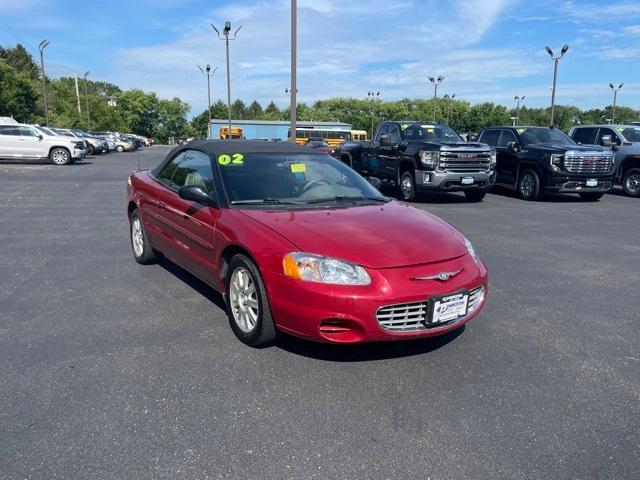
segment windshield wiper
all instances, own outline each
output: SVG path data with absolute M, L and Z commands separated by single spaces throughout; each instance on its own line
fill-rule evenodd
M 260 205 L 265 204 L 288 205 L 303 205 L 307 202 L 299 202 L 286 200 L 282 200 L 277 198 L 266 198 L 264 199 L 255 199 L 239 200 L 235 200 L 230 202 L 231 205 Z
M 389 203 L 390 199 L 386 197 L 360 196 L 350 196 L 338 195 L 338 196 L 315 199 L 312 199 L 305 202 L 311 204 L 331 202 L 352 201 L 358 201 L 367 200 L 380 202 L 385 203 Z

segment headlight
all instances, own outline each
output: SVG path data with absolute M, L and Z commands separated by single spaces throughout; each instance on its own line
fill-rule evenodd
M 283 260 L 283 269 L 286 276 L 312 282 L 341 285 L 369 285 L 371 280 L 368 274 L 362 267 L 336 259 L 302 252 L 294 252 L 286 255 Z
M 555 170 L 560 170 L 562 167 L 563 159 L 563 155 L 559 154 L 554 154 L 550 155 L 550 163 L 551 167 Z
M 490 154 L 490 164 L 492 168 L 496 166 L 497 162 L 497 154 L 496 150 L 492 150 Z
M 421 150 L 419 155 L 421 163 L 426 167 L 433 169 L 437 167 L 439 161 L 440 153 L 438 152 L 433 152 Z
M 464 239 L 465 245 L 467 249 L 470 256 L 477 262 L 479 258 L 476 253 L 474 248 L 470 241 L 465 237 Z

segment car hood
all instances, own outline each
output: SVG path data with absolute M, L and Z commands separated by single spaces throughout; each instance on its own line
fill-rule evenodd
M 290 210 L 286 211 L 247 209 L 241 209 L 241 213 L 259 222 L 287 239 L 302 251 L 333 257 L 371 268 L 388 268 L 438 262 L 462 256 L 468 253 L 462 235 L 452 227 L 433 215 L 396 201 L 392 201 L 384 205 L 380 205 L 312 210 Z
M 79 141 L 78 139 L 74 139 L 73 137 L 61 136 L 56 136 L 48 135 L 44 137 L 45 140 L 59 142 L 64 141 L 68 142 L 72 142 Z
M 564 145 L 542 144 L 534 144 L 526 147 L 527 150 L 532 151 L 539 151 L 549 153 L 563 153 L 567 151 L 592 152 L 598 152 L 609 151 L 612 149 L 594 145 Z
M 420 147 L 424 147 L 431 150 L 438 149 L 449 151 L 471 151 L 476 150 L 483 151 L 490 150 L 489 146 L 485 144 L 474 142 L 447 142 L 443 141 L 439 142 L 433 141 L 410 141 L 409 144 Z

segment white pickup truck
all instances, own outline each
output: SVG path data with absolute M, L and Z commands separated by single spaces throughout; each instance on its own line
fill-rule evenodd
M 85 157 L 84 142 L 68 137 L 48 135 L 32 126 L 21 124 L 14 125 L 0 125 L 0 159 L 23 160 L 42 160 L 49 159 L 54 165 L 66 165 Z

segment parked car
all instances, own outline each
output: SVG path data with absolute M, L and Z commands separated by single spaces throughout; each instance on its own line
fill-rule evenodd
M 640 126 L 630 125 L 583 125 L 571 127 L 569 134 L 576 143 L 590 145 L 594 144 L 613 149 L 615 157 L 615 165 L 614 182 L 622 186 L 626 194 L 635 197 L 640 197 Z
M 516 127 L 497 127 L 487 128 L 480 131 L 478 140 L 497 149 L 497 175 L 496 184 L 514 189 L 523 200 L 537 200 L 545 192 L 568 193 L 578 193 L 583 200 L 596 201 L 612 188 L 613 180 L 613 155 L 610 150 L 596 146 L 582 146 L 573 141 L 570 137 L 558 129 L 546 127 L 520 126 Z
M 196 141 L 173 149 L 159 166 L 150 171 L 134 172 L 128 179 L 128 215 L 133 256 L 141 264 L 152 263 L 158 251 L 225 295 L 230 327 L 241 341 L 256 346 L 271 342 L 279 331 L 322 342 L 347 343 L 420 338 L 443 334 L 461 326 L 475 316 L 485 303 L 488 270 L 464 235 L 438 218 L 406 204 L 383 196 L 347 165 L 321 152 L 287 143 L 233 140 Z
M 311 140 L 305 145 L 308 147 L 313 148 L 323 153 L 328 154 L 330 155 L 334 153 L 334 149 L 328 144 L 322 140 Z
M 71 129 L 69 130 L 78 137 L 86 140 L 90 145 L 90 154 L 99 153 L 108 153 L 109 149 L 106 140 L 78 129 Z
M 56 135 L 72 138 L 77 140 L 82 141 L 84 150 L 86 155 L 90 155 L 92 152 L 92 147 L 88 141 L 88 140 L 80 138 L 75 134 L 68 129 L 50 128 Z
M 35 160 L 49 159 L 54 165 L 66 165 L 84 157 L 83 142 L 65 137 L 49 135 L 33 126 L 21 124 L 15 125 L 0 125 L 0 158 L 6 159 Z
M 336 147 L 333 155 L 363 175 L 377 178 L 384 182 L 399 186 L 402 199 L 408 201 L 414 200 L 418 192 L 441 191 L 463 191 L 468 201 L 481 201 L 494 182 L 495 152 L 488 145 L 464 142 L 456 132 L 448 126 L 434 122 L 406 121 L 382 122 L 377 128 L 372 142 L 364 141 L 348 141 Z

